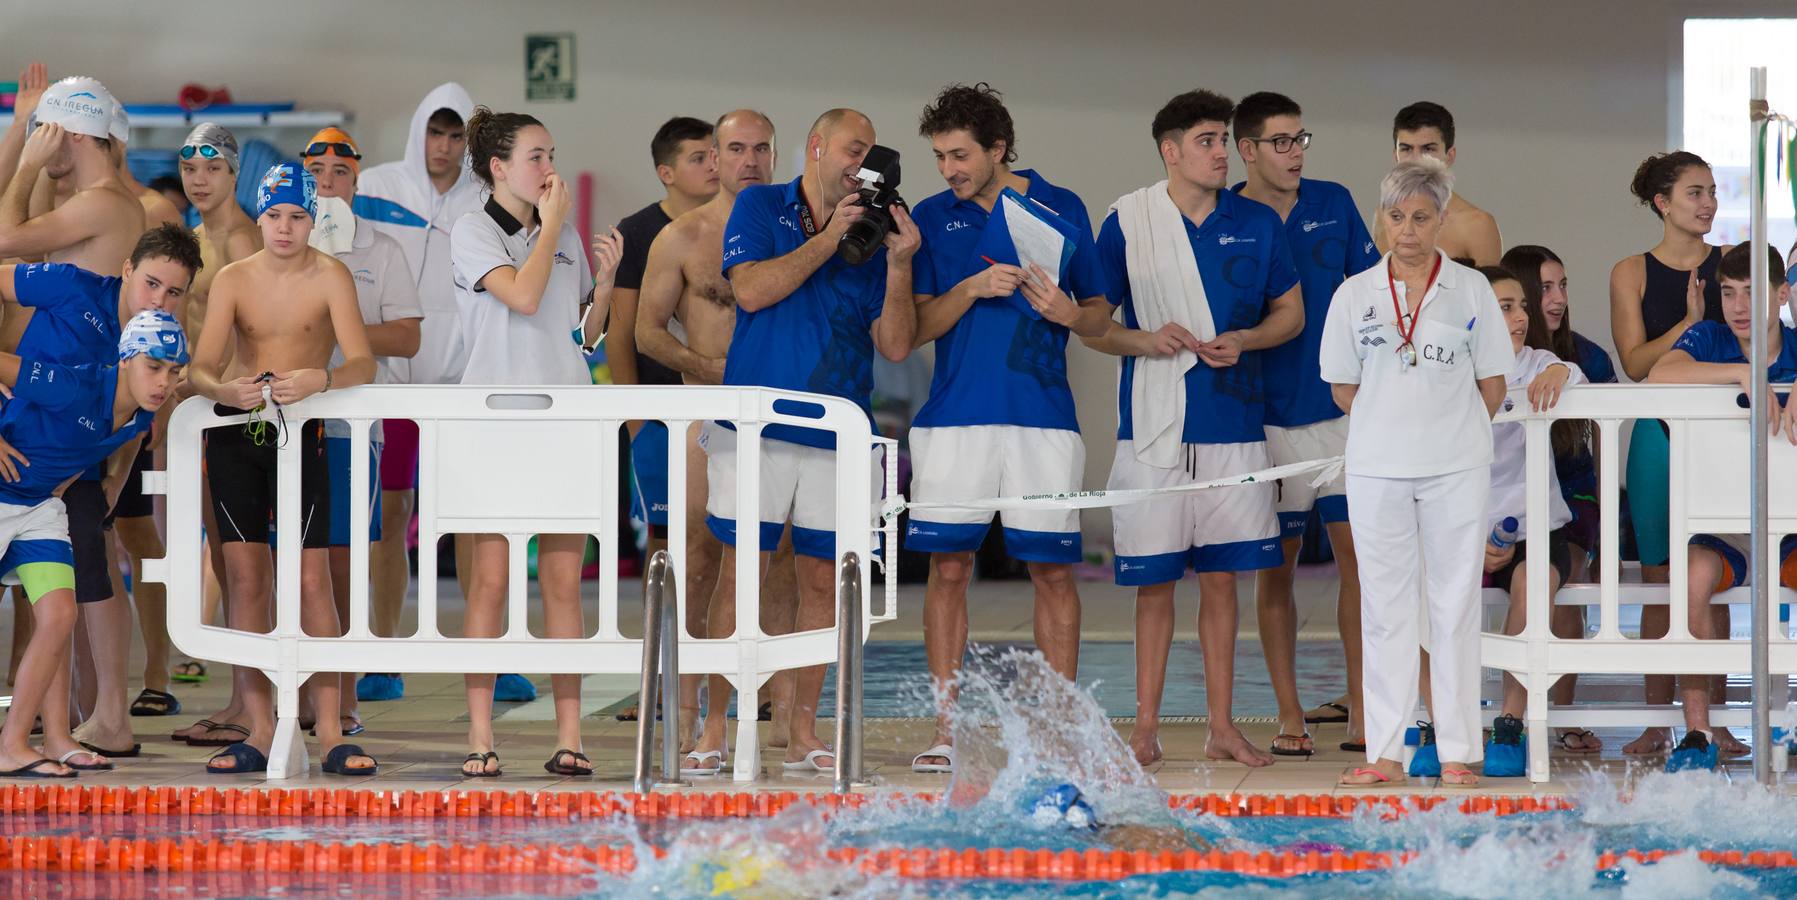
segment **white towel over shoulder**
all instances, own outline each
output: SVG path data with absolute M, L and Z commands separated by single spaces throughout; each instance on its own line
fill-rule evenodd
M 1165 180 L 1122 196 L 1113 204 L 1126 244 L 1126 263 L 1135 314 L 1141 330 L 1152 332 L 1171 322 L 1184 326 L 1201 341 L 1211 341 L 1217 333 L 1192 247 L 1186 233 L 1184 216 L 1173 203 Z M 1149 465 L 1167 469 L 1179 465 L 1185 403 L 1184 374 L 1200 362 L 1196 354 L 1183 348 L 1171 357 L 1137 357 L 1131 391 L 1133 439 L 1138 458 Z

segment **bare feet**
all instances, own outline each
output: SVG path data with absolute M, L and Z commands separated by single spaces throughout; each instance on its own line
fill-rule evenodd
M 90 719 L 74 729 L 73 736 L 75 741 L 106 748 L 129 748 L 137 744 L 133 732 L 128 724 L 119 729 L 109 730 L 100 728 L 97 719 Z M 70 748 L 64 747 L 48 748 L 59 754 Z
M 1274 763 L 1272 756 L 1259 749 L 1246 740 L 1241 733 L 1232 726 L 1225 726 L 1220 728 L 1218 724 L 1212 723 L 1205 747 L 1206 758 L 1214 760 L 1224 760 L 1231 759 L 1250 767 L 1263 767 Z
M 1140 724 L 1131 732 L 1129 743 L 1139 765 L 1146 766 L 1161 761 L 1164 755 L 1158 736 L 1158 730 L 1154 728 L 1144 728 Z
M 27 747 L 23 752 L 0 752 L 0 771 L 10 772 L 18 770 L 28 765 L 42 761 L 34 770 L 41 777 L 45 775 L 65 776 L 73 773 L 70 768 L 53 760 L 44 759 Z
M 1752 752 L 1750 748 L 1732 735 L 1726 727 L 1713 727 L 1712 732 L 1712 741 L 1717 747 L 1720 755 L 1726 757 L 1738 757 L 1748 755 Z
M 1338 781 L 1339 784 L 1349 786 L 1362 786 L 1401 782 L 1404 778 L 1403 764 L 1398 760 L 1380 759 L 1376 764 L 1353 767 L 1345 771 Z
M 1621 751 L 1624 755 L 1637 756 L 1650 756 L 1668 752 L 1672 745 L 1670 728 L 1648 728 L 1637 738 L 1622 747 Z
M 682 754 L 690 752 L 693 748 L 697 739 L 699 716 L 699 708 L 695 706 L 691 707 L 683 706 L 679 708 L 679 749 Z
M 1479 778 L 1464 762 L 1442 761 L 1441 766 L 1440 784 L 1450 786 L 1476 786 L 1479 782 Z

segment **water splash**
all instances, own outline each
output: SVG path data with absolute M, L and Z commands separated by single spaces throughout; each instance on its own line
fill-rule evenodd
M 1016 649 L 977 648 L 959 674 L 958 697 L 950 716 L 957 762 L 946 796 L 955 808 L 998 807 L 1010 811 L 1032 802 L 1044 785 L 1067 783 L 1080 787 L 1105 823 L 1170 824 L 1165 796 L 1141 767 L 1091 692 L 1055 673 L 1039 652 Z

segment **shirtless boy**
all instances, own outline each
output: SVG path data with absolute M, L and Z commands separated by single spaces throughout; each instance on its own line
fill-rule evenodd
M 258 186 L 257 223 L 265 248 L 217 273 L 201 339 L 194 353 L 193 388 L 231 414 L 262 407 L 262 414 L 279 421 L 278 408 L 324 391 L 370 383 L 376 370 L 350 273 L 340 261 L 307 245 L 316 209 L 316 182 L 302 168 L 285 162 L 271 167 Z M 320 421 L 294 425 L 299 434 L 285 435 L 285 425 L 261 441 L 251 436 L 249 425 L 216 428 L 207 440 L 206 461 L 223 556 L 231 625 L 260 632 L 271 626 L 273 564 L 268 523 L 274 502 L 277 445 L 290 438 L 302 441 L 301 510 L 302 573 L 301 624 L 309 635 L 341 634 L 330 585 L 328 553 L 328 482 Z M 242 742 L 228 746 L 208 763 L 209 772 L 225 773 L 266 771 L 275 722 L 270 683 L 258 672 L 241 669 L 240 687 L 250 732 Z M 371 775 L 377 770 L 374 759 L 341 736 L 339 677 L 329 673 L 313 681 L 311 690 L 326 774 Z M 342 348 L 343 365 L 328 369 L 334 350 Z
M 1438 103 L 1419 101 L 1401 109 L 1393 119 L 1394 156 L 1397 162 L 1408 161 L 1420 155 L 1436 157 L 1451 167 L 1456 159 L 1455 126 L 1452 114 Z M 1448 257 L 1456 259 L 1472 259 L 1477 266 L 1498 266 L 1502 252 L 1502 240 L 1494 217 L 1456 192 L 1451 196 L 1438 244 Z M 1382 218 L 1375 216 L 1374 240 L 1382 253 L 1390 249 Z

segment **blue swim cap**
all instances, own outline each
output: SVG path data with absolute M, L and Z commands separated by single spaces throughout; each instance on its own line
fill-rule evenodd
M 291 204 L 300 207 L 311 217 L 316 217 L 316 199 L 317 187 L 315 178 L 298 165 L 282 162 L 270 167 L 258 186 L 256 214 L 258 218 L 274 205 Z
M 179 321 L 168 313 L 158 310 L 146 310 L 135 315 L 123 328 L 119 346 L 119 362 L 140 354 L 162 361 L 185 365 L 190 359 L 186 337 Z

